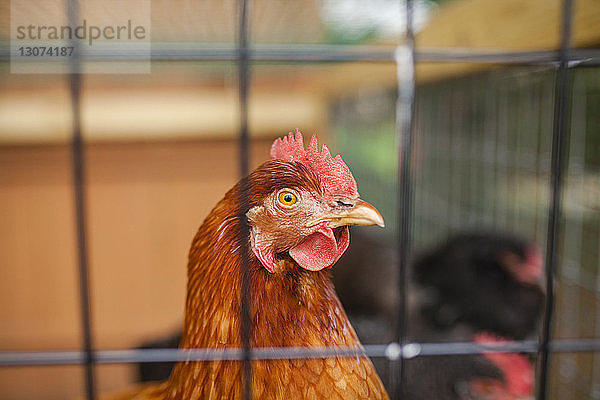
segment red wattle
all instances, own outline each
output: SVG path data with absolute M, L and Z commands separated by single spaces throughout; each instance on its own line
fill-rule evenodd
M 510 396 L 506 398 L 521 398 L 530 397 L 533 392 L 534 378 L 534 370 L 532 365 L 527 356 L 517 353 L 484 353 L 483 355 L 500 369 L 504 375 L 505 382 L 504 389 Z M 501 344 L 506 341 L 496 337 L 492 334 L 483 332 L 474 335 L 474 341 L 478 343 L 490 345 L 497 343 Z
M 346 250 L 349 244 L 349 233 L 348 228 L 344 228 L 340 236 L 339 240 L 336 240 L 333 230 L 326 226 L 306 237 L 304 241 L 289 250 L 290 256 L 303 268 L 312 271 L 316 271 L 330 267 L 339 259 Z

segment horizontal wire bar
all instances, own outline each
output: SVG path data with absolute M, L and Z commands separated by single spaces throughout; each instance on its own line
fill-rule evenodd
M 539 346 L 537 341 L 509 341 L 502 343 L 487 344 L 468 342 L 455 342 L 448 346 L 448 343 L 412 343 L 405 345 L 403 352 L 404 358 L 413 358 L 410 356 L 438 356 L 459 355 L 478 354 L 483 352 L 508 353 L 516 352 L 517 353 L 534 353 L 538 351 Z
M 226 349 L 135 349 L 113 350 L 100 350 L 95 352 L 95 361 L 102 364 L 111 363 L 156 362 L 199 361 L 232 360 L 244 360 L 244 348 L 228 348 Z M 255 348 L 251 350 L 251 358 L 256 360 L 277 359 L 317 358 L 340 356 L 347 356 L 351 357 L 365 355 L 366 351 L 359 348 L 314 348 L 281 347 L 277 348 Z M 78 351 L 37 351 L 35 352 L 0 352 L 0 366 L 31 365 L 74 364 L 83 363 L 84 352 Z M 385 355 L 385 349 L 388 345 L 374 345 L 378 348 L 369 350 L 381 357 Z
M 366 345 L 362 348 L 350 347 L 287 347 L 253 348 L 250 355 L 253 360 L 268 360 L 366 356 L 396 360 L 401 357 L 407 359 L 426 356 L 470 355 L 485 353 L 536 353 L 539 349 L 539 343 L 535 341 L 508 341 L 501 343 L 492 343 L 488 344 L 469 342 L 427 343 L 411 343 L 401 346 L 397 343 Z M 95 363 L 102 364 L 194 361 L 244 360 L 243 348 L 228 348 L 226 349 L 143 349 L 99 350 L 94 352 Z M 85 363 L 85 351 L 5 351 L 0 353 L 0 366 L 69 365 Z M 550 342 L 550 352 L 574 353 L 579 352 L 600 352 L 600 339 L 559 339 Z
M 224 43 L 220 44 L 176 42 L 172 43 L 154 42 L 148 49 L 148 44 L 141 45 L 133 44 L 116 46 L 98 43 L 94 45 L 93 53 L 81 54 L 84 59 L 102 61 L 146 61 L 150 58 L 154 61 L 237 61 L 241 54 L 234 44 Z M 246 53 L 250 61 L 277 62 L 350 62 L 354 61 L 377 62 L 395 62 L 396 46 L 382 45 L 373 45 L 283 44 L 254 44 Z M 424 62 L 440 63 L 451 62 L 538 65 L 559 65 L 559 54 L 557 50 L 534 51 L 506 51 L 501 49 L 435 48 L 420 47 L 415 50 L 415 62 Z M 570 67 L 579 66 L 600 66 L 600 49 L 573 49 L 567 52 Z M 0 42 L 0 60 L 6 61 L 10 60 L 10 42 Z M 40 61 L 41 57 L 16 57 L 21 61 Z M 39 45 L 56 46 L 55 42 L 39 43 Z M 49 58 L 43 61 L 54 62 Z

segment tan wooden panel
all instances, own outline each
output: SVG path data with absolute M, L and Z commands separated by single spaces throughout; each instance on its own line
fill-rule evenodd
M 238 151 L 236 141 L 163 142 L 92 145 L 88 148 L 88 187 L 87 196 L 94 333 L 96 344 L 102 348 L 118 348 L 138 345 L 141 341 L 174 331 L 182 319 L 185 290 L 187 255 L 190 242 L 203 218 L 238 178 Z M 0 350 L 72 349 L 80 347 L 80 331 L 72 192 L 69 148 L 62 146 L 0 147 L 0 295 Z M 0 369 L 0 399 L 34 399 L 73 398 L 72 394 L 81 392 L 80 370 L 71 368 L 44 368 Z M 99 374 L 101 387 L 107 389 L 122 387 L 132 378 L 131 366 L 101 367 Z M 252 166 L 266 160 L 271 140 L 254 141 L 251 147 Z

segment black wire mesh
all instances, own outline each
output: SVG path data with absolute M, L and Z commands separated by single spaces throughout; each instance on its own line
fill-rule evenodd
M 76 220 L 79 289 L 83 347 L 85 356 L 84 373 L 86 395 L 89 400 L 96 399 L 94 344 L 92 334 L 88 255 L 87 242 L 87 233 L 85 199 L 85 158 L 83 141 L 81 129 L 81 61 L 77 52 L 78 44 L 77 40 L 72 40 L 71 44 L 75 49 L 75 55 L 71 60 L 69 79 L 69 85 L 72 113 L 72 157 L 74 201 Z M 70 0 L 66 3 L 68 20 L 74 26 L 79 19 L 79 2 Z
M 538 353 L 540 358 L 536 398 L 545 400 L 548 396 L 549 356 L 556 352 L 581 352 L 600 351 L 600 340 L 553 340 L 551 332 L 554 309 L 554 288 L 559 230 L 565 151 L 571 89 L 569 70 L 576 67 L 600 65 L 600 50 L 574 50 L 570 48 L 573 0 L 563 0 L 561 42 L 559 51 L 498 52 L 465 50 L 415 49 L 412 28 L 412 1 L 406 1 L 407 29 L 406 42 L 398 47 L 380 46 L 345 46 L 299 45 L 280 47 L 273 45 L 249 45 L 249 0 L 239 0 L 238 47 L 185 44 L 185 46 L 156 43 L 152 50 L 152 60 L 236 61 L 238 65 L 240 114 L 239 145 L 240 174 L 243 178 L 248 172 L 248 151 L 249 137 L 248 124 L 249 84 L 251 63 L 256 61 L 313 62 L 343 62 L 347 61 L 396 62 L 398 79 L 398 96 L 396 114 L 396 129 L 399 159 L 398 172 L 399 225 L 398 243 L 400 279 L 401 311 L 405 310 L 406 268 L 411 242 L 412 210 L 411 166 L 413 142 L 412 138 L 415 91 L 414 65 L 421 62 L 463 62 L 553 66 L 557 68 L 551 163 L 551 195 L 547 230 L 546 279 L 547 299 L 541 340 L 508 342 L 501 345 L 487 346 L 474 343 L 406 343 L 406 320 L 402 319 L 398 326 L 396 343 L 364 346 L 364 350 L 351 349 L 293 348 L 250 349 L 250 322 L 247 308 L 250 282 L 247 273 L 242 276 L 243 293 L 242 326 L 241 335 L 244 348 L 219 351 L 207 350 L 99 350 L 95 348 L 92 336 L 85 221 L 85 159 L 80 123 L 80 95 L 81 81 L 79 58 L 73 58 L 69 83 L 73 114 L 72 142 L 74 195 L 78 237 L 78 256 L 83 343 L 83 351 L 41 352 L 0 352 L 0 366 L 85 364 L 87 399 L 96 399 L 94 368 L 96 364 L 165 361 L 240 360 L 244 362 L 244 398 L 251 398 L 251 360 L 366 355 L 372 357 L 384 357 L 399 364 L 391 396 L 399 399 L 402 382 L 402 360 L 420 356 L 468 354 L 478 354 L 484 351 Z M 69 1 L 68 16 L 71 21 L 77 20 L 77 1 Z M 105 59 L 136 59 L 136 54 L 112 55 Z M 247 236 L 247 227 L 240 230 L 243 237 Z M 242 190 L 242 203 L 247 201 Z
M 248 209 L 248 198 L 249 188 L 246 180 L 249 170 L 249 162 L 248 147 L 249 143 L 248 122 L 248 106 L 250 69 L 248 57 L 249 29 L 249 20 L 248 16 L 250 7 L 249 0 L 239 0 L 239 28 L 238 50 L 240 119 L 239 142 L 240 162 L 241 196 L 240 221 L 245 221 L 244 210 Z M 252 396 L 252 380 L 251 347 L 250 343 L 251 335 L 250 296 L 250 282 L 249 259 L 250 255 L 247 240 L 241 240 L 241 257 L 242 261 L 241 272 L 241 292 L 242 306 L 240 311 L 241 329 L 241 341 L 243 348 L 243 398 L 249 400 Z M 248 225 L 240 222 L 240 238 L 247 238 L 250 232 Z
M 547 241 L 546 250 L 546 291 L 547 295 L 543 323 L 542 334 L 539 354 L 540 358 L 539 383 L 537 390 L 538 399 L 546 399 L 548 388 L 549 362 L 550 353 L 549 348 L 552 332 L 552 322 L 555 304 L 554 295 L 554 283 L 558 252 L 559 228 L 561 213 L 561 196 L 563 184 L 564 160 L 566 149 L 566 140 L 568 125 L 568 102 L 572 88 L 569 78 L 568 63 L 566 52 L 570 46 L 571 38 L 571 28 L 573 9 L 573 1 L 565 0 L 562 9 L 562 21 L 558 71 L 556 81 L 556 96 L 555 100 L 551 162 L 551 189 L 552 195 L 549 208 Z
M 600 50 L 593 48 L 567 48 L 562 54 L 555 50 L 528 50 L 514 51 L 450 48 L 438 48 L 420 46 L 414 50 L 415 63 L 450 63 L 455 62 L 510 65 L 559 66 L 561 56 L 567 61 L 567 68 L 584 67 L 592 67 L 600 65 Z M 353 62 L 388 63 L 397 61 L 396 46 L 384 45 L 313 44 L 298 44 L 283 46 L 278 44 L 256 43 L 244 50 L 250 62 L 279 62 L 302 63 Z M 210 62 L 221 61 L 238 61 L 240 54 L 236 46 L 225 44 L 153 42 L 151 50 L 152 61 L 206 61 Z M 134 45 L 127 52 L 115 51 L 104 53 L 100 51 L 85 55 L 86 60 L 93 61 L 144 61 L 147 57 L 145 48 L 135 49 Z M 0 55 L 3 60 L 10 59 L 10 49 L 7 43 L 0 43 Z
M 267 360 L 338 357 L 353 357 L 364 355 L 370 357 L 384 358 L 391 361 L 402 359 L 411 359 L 417 357 L 478 354 L 483 353 L 537 353 L 540 349 L 539 342 L 527 340 L 525 341 L 507 341 L 502 343 L 488 344 L 467 342 L 419 343 L 409 342 L 402 346 L 397 343 L 368 345 L 363 345 L 362 349 L 351 347 L 320 348 L 290 347 L 252 348 L 249 355 L 242 349 L 136 349 L 114 350 L 94 350 L 93 364 L 139 363 L 162 362 L 232 360 L 242 361 L 250 357 L 250 360 Z M 5 351 L 0 354 L 0 366 L 65 365 L 84 365 L 88 362 L 86 351 Z M 600 339 L 558 339 L 549 342 L 548 349 L 553 353 L 600 352 Z
M 398 216 L 398 262 L 399 276 L 398 289 L 400 297 L 399 302 L 400 307 L 396 337 L 396 341 L 402 346 L 405 345 L 407 330 L 407 310 L 408 266 L 411 241 L 412 205 L 413 196 L 412 189 L 412 174 L 411 170 L 413 141 L 413 121 L 415 102 L 415 45 L 413 27 L 413 20 L 414 4 L 412 0 L 406 0 L 406 45 L 398 48 L 396 55 L 398 88 L 396 111 L 396 140 L 398 148 L 398 203 L 397 207 L 399 211 Z M 402 391 L 402 385 L 405 378 L 404 358 L 402 356 L 399 361 L 399 372 L 393 368 L 389 369 L 396 378 L 391 377 L 392 385 L 391 394 L 392 398 L 400 398 Z

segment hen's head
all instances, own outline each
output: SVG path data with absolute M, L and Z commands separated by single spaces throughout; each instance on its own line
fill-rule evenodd
M 288 255 L 302 268 L 315 271 L 330 267 L 340 258 L 349 245 L 348 225 L 375 225 L 384 226 L 383 218 L 373 206 L 360 199 L 354 177 L 339 155 L 333 158 L 325 144 L 319 152 L 317 140 L 313 135 L 307 150 L 304 146 L 302 134 L 297 130 L 274 142 L 271 149 L 271 160 L 260 166 L 250 177 L 250 210 L 246 213 L 251 229 L 251 248 L 266 270 L 272 273 L 278 271 L 278 261 Z

